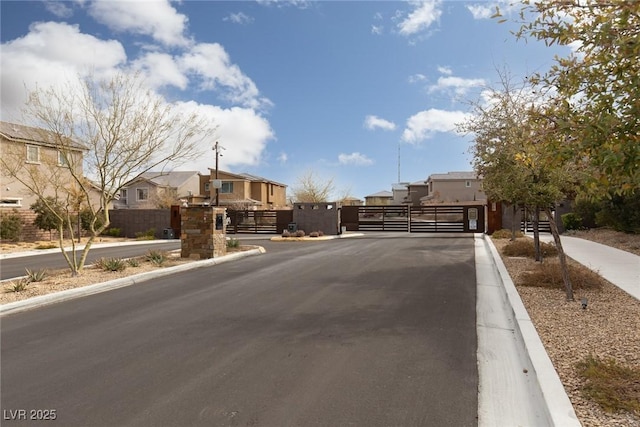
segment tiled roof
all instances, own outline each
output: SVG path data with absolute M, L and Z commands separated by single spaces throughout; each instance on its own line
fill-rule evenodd
M 166 187 L 179 188 L 183 184 L 190 178 L 200 173 L 196 171 L 183 171 L 161 172 L 157 172 L 149 171 L 141 175 L 141 178 L 149 180 L 158 185 Z
M 30 142 L 47 145 L 55 145 L 54 133 L 43 129 L 11 123 L 3 121 L 0 121 L 0 133 L 8 139 L 17 141 Z M 82 150 L 86 150 L 86 147 L 65 137 L 66 141 L 70 141 L 70 146 Z
M 431 174 L 429 178 L 431 180 L 473 180 L 478 178 L 477 173 L 472 171 L 470 172 L 464 171 L 462 172 L 449 172 L 442 174 Z
M 365 198 L 382 197 L 386 197 L 391 198 L 393 197 L 393 193 L 389 191 L 384 190 L 367 196 L 365 196 Z

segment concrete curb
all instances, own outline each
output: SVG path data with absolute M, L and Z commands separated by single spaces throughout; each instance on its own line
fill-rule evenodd
M 92 244 L 91 249 L 112 247 L 124 245 L 150 245 L 166 243 L 172 241 L 164 239 L 165 240 L 152 240 L 130 241 L 103 243 L 96 243 Z M 55 247 L 57 248 L 47 249 L 26 251 L 2 254 L 0 254 L 0 260 L 13 258 L 33 256 L 54 253 L 60 253 L 61 251 L 59 247 Z M 76 248 L 76 250 L 83 250 L 86 244 L 79 244 Z M 70 251 L 72 247 L 65 247 L 65 251 Z
M 0 317 L 64 301 L 75 299 L 132 285 L 156 278 L 188 270 L 216 265 L 246 257 L 265 253 L 264 248 L 259 247 L 251 250 L 235 253 L 221 257 L 189 263 L 148 272 L 100 283 L 35 297 L 2 305 L 0 307 Z
M 523 341 L 527 355 L 535 374 L 531 376 L 537 383 L 550 418 L 554 426 L 570 427 L 574 426 L 579 427 L 581 426 L 572 404 L 556 371 L 533 324 L 512 280 L 496 248 L 487 236 L 482 237 L 493 258 L 493 264 L 500 278 L 505 293 L 507 309 L 511 310 L 515 323 L 515 333 Z

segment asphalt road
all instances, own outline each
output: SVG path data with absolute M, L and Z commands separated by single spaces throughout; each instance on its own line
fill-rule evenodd
M 413 237 L 348 239 L 308 243 L 284 243 L 263 255 L 145 282 L 132 286 L 1 318 L 1 385 L 2 425 L 49 425 L 28 418 L 55 414 L 56 425 L 73 426 L 466 426 L 477 426 L 477 392 L 474 243 L 472 238 Z M 25 420 L 14 420 L 24 414 Z
M 0 260 L 0 280 L 4 280 L 25 275 L 25 267 L 33 270 L 48 269 L 67 268 L 67 263 L 59 249 L 58 251 L 45 254 L 14 258 L 9 258 Z M 124 258 L 137 256 L 146 254 L 150 249 L 157 250 L 174 250 L 180 248 L 180 240 L 171 240 L 161 243 L 128 245 L 117 246 L 100 248 L 101 247 L 92 247 L 87 258 L 87 264 L 91 264 L 97 259 L 104 257 L 113 257 Z

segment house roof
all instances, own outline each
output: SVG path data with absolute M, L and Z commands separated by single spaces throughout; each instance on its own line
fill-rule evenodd
M 243 180 L 253 182 L 263 182 L 278 185 L 283 187 L 287 187 L 287 185 L 259 176 L 246 173 L 234 173 L 226 171 L 220 170 L 218 172 L 235 177 L 236 177 L 240 180 Z M 213 173 L 216 169 L 210 168 L 208 169 Z
M 53 132 L 38 128 L 23 125 L 0 121 L 0 133 L 7 139 L 20 142 L 31 143 L 49 146 L 57 146 L 55 135 Z M 61 137 L 65 143 L 69 144 L 69 147 L 78 150 L 87 150 L 87 148 L 81 144 L 76 142 L 65 136 Z
M 427 181 L 423 180 L 418 180 L 420 181 L 416 181 L 409 184 L 409 186 L 425 186 L 427 185 Z
M 160 172 L 149 171 L 140 175 L 140 178 L 150 181 L 159 186 L 177 188 L 181 187 L 186 181 L 194 176 L 199 175 L 199 172 L 195 171 L 182 171 Z
M 393 193 L 389 191 L 384 190 L 367 196 L 364 197 L 367 198 L 371 198 L 375 197 L 382 198 L 393 198 Z
M 471 172 L 465 171 L 460 171 L 456 172 L 449 172 L 442 174 L 432 174 L 429 176 L 429 180 L 473 180 L 478 179 L 477 173 L 472 171 Z

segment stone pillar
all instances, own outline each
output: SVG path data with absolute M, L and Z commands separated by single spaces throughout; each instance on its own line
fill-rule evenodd
M 226 254 L 226 209 L 222 208 L 206 206 L 181 207 L 181 257 L 193 259 L 207 259 L 222 256 Z

